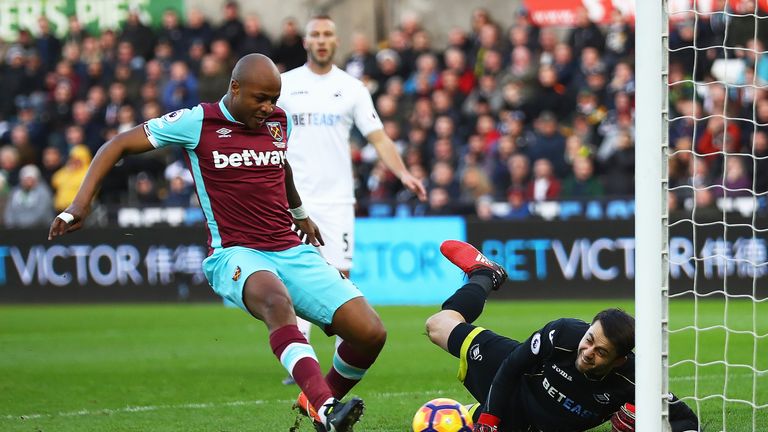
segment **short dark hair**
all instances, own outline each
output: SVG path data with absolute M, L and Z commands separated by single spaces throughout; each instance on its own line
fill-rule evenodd
M 607 339 L 615 346 L 618 356 L 621 357 L 628 355 L 634 349 L 635 343 L 635 321 L 633 317 L 621 309 L 615 308 L 610 308 L 598 312 L 592 320 L 592 324 L 599 320 L 601 323 L 603 331 Z

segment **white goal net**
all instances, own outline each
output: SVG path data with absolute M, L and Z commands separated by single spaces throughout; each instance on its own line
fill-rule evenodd
M 668 413 L 663 394 L 671 390 L 697 412 L 703 431 L 768 431 L 768 249 L 768 42 L 768 0 L 660 1 L 662 22 L 648 34 L 638 11 L 638 39 L 659 33 L 661 90 L 660 109 L 648 116 L 653 119 L 660 117 L 662 130 L 651 156 L 656 157 L 661 143 L 661 182 L 657 181 L 653 191 L 661 194 L 661 217 L 660 260 L 661 299 L 650 298 L 652 307 L 661 308 L 656 326 L 662 334 L 658 360 L 662 364 L 658 387 L 662 420 Z M 648 53 L 639 49 L 637 58 L 639 93 L 641 67 Z M 638 303 L 638 325 L 647 324 L 644 308 Z M 638 335 L 638 355 L 651 339 Z M 641 206 L 649 203 L 638 197 L 638 219 L 644 216 Z M 643 412 L 643 398 L 638 397 L 638 412 Z M 638 172 L 638 194 L 640 189 L 642 172 Z M 638 382 L 648 378 L 638 373 Z

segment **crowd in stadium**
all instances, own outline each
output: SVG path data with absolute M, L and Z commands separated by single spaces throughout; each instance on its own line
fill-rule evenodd
M 385 40 L 373 45 L 361 32 L 351 36 L 351 52 L 338 65 L 363 81 L 371 92 L 386 132 L 400 148 L 407 166 L 428 185 L 428 203 L 419 204 L 377 159 L 375 150 L 362 139 L 352 143 L 359 214 L 365 216 L 371 203 L 409 203 L 419 208 L 414 214 L 461 214 L 489 218 L 530 218 L 530 201 L 632 196 L 634 185 L 634 35 L 632 26 L 617 11 L 609 25 L 596 25 L 582 9 L 571 29 L 534 26 L 522 10 L 509 28 L 502 27 L 486 9 L 476 9 L 467 26 L 452 27 L 445 46 L 437 47 L 416 16 L 406 16 Z M 223 20 L 215 26 L 199 11 L 191 8 L 183 17 L 171 9 L 164 12 L 160 28 L 148 28 L 133 11 L 120 29 L 90 35 L 72 15 L 66 37 L 57 39 L 43 17 L 36 32 L 20 29 L 16 42 L 0 42 L 0 205 L 6 227 L 44 226 L 71 201 L 96 150 L 112 136 L 168 112 L 221 98 L 227 91 L 232 66 L 243 54 L 257 52 L 269 55 L 283 71 L 303 65 L 302 23 L 287 17 L 279 36 L 265 34 L 258 15 L 242 13 L 236 1 L 223 5 Z M 677 49 L 696 40 L 700 47 L 724 44 L 713 39 L 717 25 L 736 18 L 716 15 L 695 21 L 680 19 L 671 23 L 670 83 L 671 118 L 670 143 L 679 151 L 670 162 L 671 186 L 721 184 L 728 188 L 751 188 L 754 171 L 758 189 L 768 183 L 767 158 L 727 157 L 727 174 L 723 180 L 721 149 L 759 155 L 768 154 L 768 136 L 749 121 L 724 120 L 719 114 L 741 117 L 768 124 L 767 92 L 744 88 L 726 91 L 721 84 L 695 89 L 687 79 L 715 80 L 723 62 L 742 71 L 741 83 L 768 81 L 768 58 L 740 51 Z M 191 180 L 179 151 L 164 150 L 125 159 L 106 179 L 97 201 L 106 206 L 196 206 Z M 712 205 L 718 194 L 732 193 L 721 188 L 695 194 L 698 205 Z M 694 196 L 690 188 L 671 194 L 670 205 L 683 207 Z M 766 41 L 761 35 L 757 39 L 745 37 L 741 44 L 763 50 Z M 694 163 L 690 150 L 705 154 Z M 684 116 L 711 116 L 696 122 Z

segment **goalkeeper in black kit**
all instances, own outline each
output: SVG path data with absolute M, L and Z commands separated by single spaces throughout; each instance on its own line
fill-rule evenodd
M 469 281 L 444 302 L 442 310 L 428 319 L 426 325 L 428 336 L 432 342 L 460 359 L 459 378 L 478 402 L 471 410 L 477 432 L 556 432 L 585 431 L 610 420 L 613 430 L 621 432 L 634 431 L 634 329 L 634 318 L 620 309 L 607 309 L 598 313 L 590 323 L 576 319 L 564 318 L 549 322 L 522 343 L 470 324 L 478 318 L 490 291 L 498 289 L 507 277 L 503 267 L 489 260 L 469 244 L 449 239 L 440 246 L 443 255 L 469 275 Z M 670 422 L 673 432 L 698 431 L 698 417 L 685 403 L 670 395 Z

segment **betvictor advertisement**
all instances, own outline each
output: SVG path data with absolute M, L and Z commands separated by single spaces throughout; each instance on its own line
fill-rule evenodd
M 480 222 L 449 218 L 379 218 L 361 219 L 356 222 L 355 256 L 351 279 L 366 295 L 373 304 L 439 304 L 462 284 L 462 273 L 440 255 L 439 246 L 444 239 L 465 239 L 508 270 L 509 281 L 493 298 L 590 298 L 631 297 L 634 291 L 635 259 L 634 223 L 618 221 L 517 222 L 503 221 Z M 56 302 L 218 300 L 201 272 L 201 264 L 207 255 L 206 234 L 204 227 L 166 227 L 162 228 L 134 228 L 86 229 L 49 243 L 46 230 L 0 231 L 0 302 Z M 671 228 L 668 253 L 670 286 L 673 295 L 693 290 L 700 294 L 722 295 L 714 292 L 725 289 L 730 295 L 768 295 L 768 233 L 731 221 L 729 228 L 717 223 L 695 227 L 689 223 L 678 223 Z
M 630 297 L 634 294 L 635 256 L 634 221 L 584 221 L 515 223 L 500 221 L 467 223 L 467 240 L 478 248 L 489 258 L 504 265 L 509 275 L 509 283 L 497 294 L 511 298 L 581 298 Z M 729 294 L 752 294 L 753 290 L 766 291 L 765 277 L 768 272 L 768 235 L 732 221 L 726 230 L 722 224 L 714 223 L 694 227 L 690 222 L 674 224 L 669 233 L 669 282 L 672 295 L 694 290 L 701 295 L 726 288 Z

